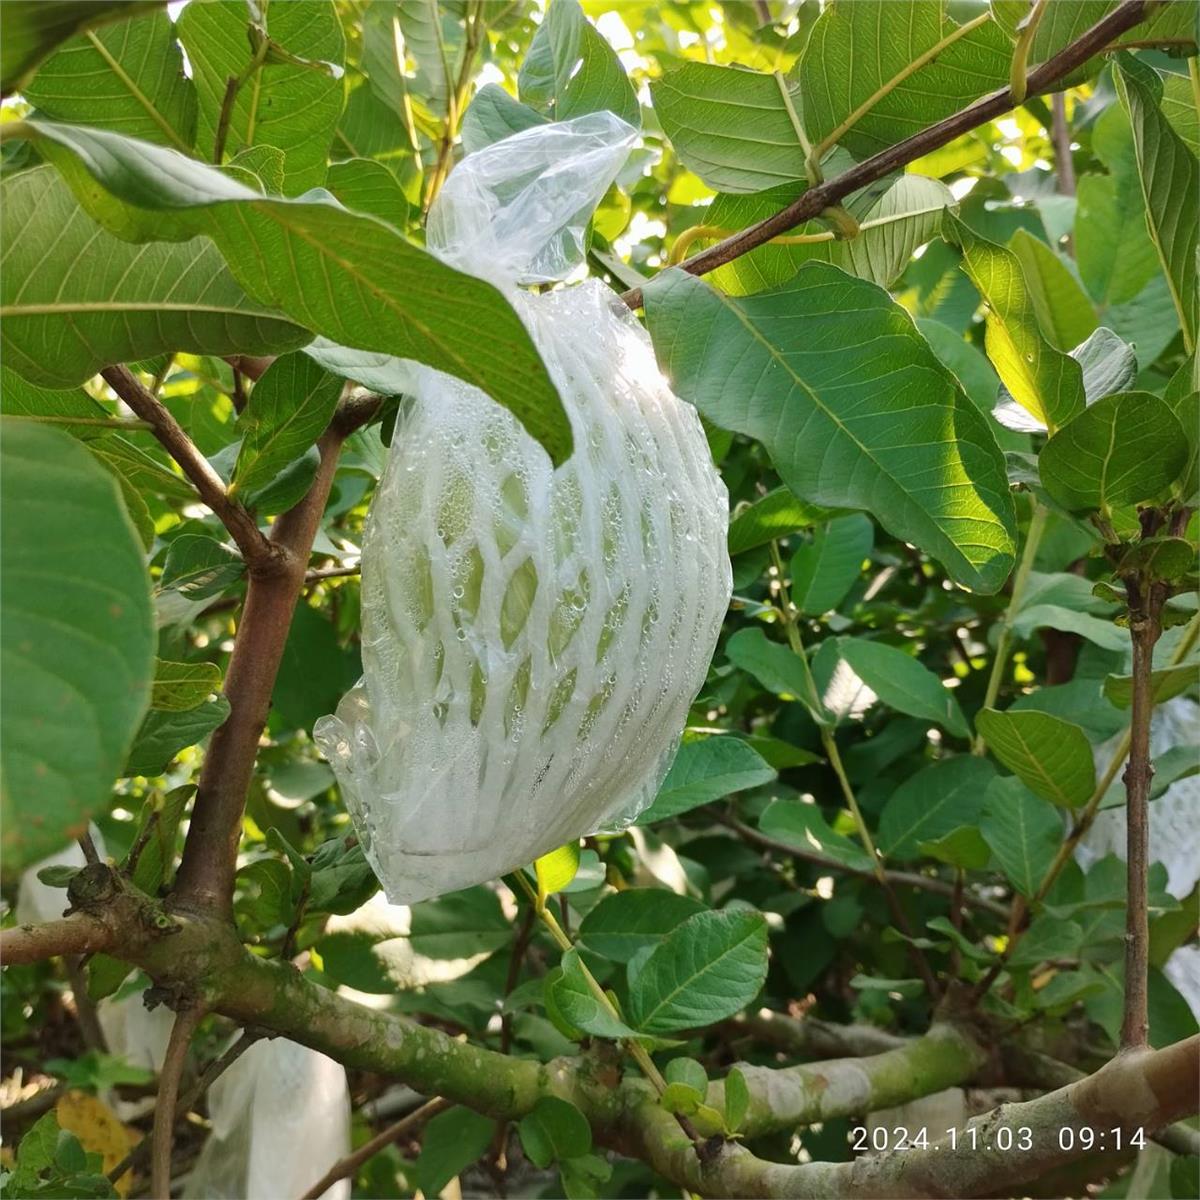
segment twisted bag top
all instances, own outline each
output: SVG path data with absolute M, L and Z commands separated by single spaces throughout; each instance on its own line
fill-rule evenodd
M 368 514 L 362 553 L 363 678 L 313 732 L 336 774 L 365 851 L 392 903 L 410 903 L 497 877 L 589 832 L 627 823 L 651 802 L 674 755 L 689 707 L 704 680 L 732 587 L 726 543 L 728 501 L 695 410 L 672 394 L 657 368 L 647 335 L 607 288 L 595 280 L 534 296 L 515 285 L 563 278 L 582 261 L 585 223 L 629 151 L 635 131 L 610 113 L 598 113 L 520 133 L 468 157 L 453 173 L 429 216 L 429 245 L 443 260 L 501 286 L 521 315 L 561 396 L 574 434 L 574 455 L 559 469 L 508 410 L 462 380 L 413 364 L 411 405 L 397 425 L 389 462 Z

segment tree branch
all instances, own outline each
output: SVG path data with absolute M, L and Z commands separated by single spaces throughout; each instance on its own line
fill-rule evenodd
M 131 410 L 150 425 L 155 436 L 195 486 L 200 497 L 228 530 L 252 573 L 270 571 L 276 563 L 276 551 L 258 526 L 253 516 L 238 502 L 228 495 L 223 481 L 164 404 L 145 388 L 124 365 L 114 365 L 102 370 L 102 377 Z
M 1154 703 L 1152 672 L 1154 647 L 1161 633 L 1161 609 L 1167 595 L 1161 584 L 1132 577 L 1125 579 L 1130 602 L 1130 630 L 1132 642 L 1132 690 L 1129 758 L 1123 776 L 1126 787 L 1127 844 L 1126 849 L 1127 873 L 1124 1000 L 1121 1049 L 1145 1047 L 1148 1037 L 1148 977 L 1149 953 L 1148 890 L 1149 845 L 1149 796 L 1154 773 L 1150 749 L 1150 726 Z
M 204 1014 L 204 1009 L 196 1004 L 190 1004 L 178 1011 L 169 1039 L 159 1077 L 159 1085 L 152 1134 L 152 1171 L 151 1194 L 159 1200 L 170 1200 L 171 1165 L 176 1107 L 179 1087 L 192 1035 Z
M 335 1163 L 323 1177 L 303 1194 L 300 1200 L 316 1200 L 341 1179 L 353 1177 L 361 1166 L 372 1157 L 400 1138 L 450 1106 L 448 1102 L 439 1097 L 428 1101 L 403 1117 L 349 1155 Z
M 925 1150 L 913 1149 L 863 1157 L 851 1162 L 787 1165 L 762 1161 L 737 1144 L 729 1144 L 703 1164 L 661 1108 L 645 1101 L 621 1112 L 617 1139 L 622 1149 L 650 1163 L 660 1173 L 694 1193 L 707 1196 L 748 1196 L 794 1200 L 838 1200 L 848 1198 L 966 1197 L 997 1194 L 1042 1175 L 1051 1168 L 1082 1159 L 1094 1151 L 1074 1135 L 1065 1149 L 1059 1131 L 1122 1130 L 1126 1143 L 1137 1129 L 1152 1130 L 1196 1110 L 1195 1077 L 1200 1065 L 1200 1035 L 1164 1049 L 1121 1054 L 1096 1074 L 1031 1101 L 1003 1106 L 968 1123 L 965 1128 Z M 1029 1150 L 1016 1150 L 1023 1144 L 1028 1129 Z
M 28 964 L 63 955 L 78 955 L 109 951 L 114 948 L 115 935 L 108 925 L 87 914 L 80 913 L 68 918 L 36 925 L 27 924 L 0 931 L 0 965 L 7 966 Z
M 980 99 L 951 116 L 859 163 L 834 179 L 809 189 L 785 208 L 688 259 L 682 269 L 700 276 L 736 259 L 817 215 L 864 187 L 1017 106 L 1008 87 Z M 1027 74 L 1028 95 L 1050 91 L 1061 80 L 1147 16 L 1150 0 L 1123 0 L 1116 8 L 1069 46 Z M 642 306 L 642 288 L 633 288 L 620 297 L 632 310 Z
M 268 719 L 273 689 L 296 605 L 304 585 L 308 559 L 329 495 L 342 446 L 347 437 L 372 416 L 379 398 L 354 394 L 340 405 L 329 428 L 319 441 L 320 463 L 308 493 L 297 505 L 276 519 L 270 535 L 271 552 L 279 565 L 275 572 L 250 576 L 246 599 L 222 691 L 230 705 L 230 716 L 212 736 L 200 776 L 192 817 L 174 892 L 175 902 L 182 908 L 231 914 L 233 882 L 245 800 L 254 769 L 260 737 Z

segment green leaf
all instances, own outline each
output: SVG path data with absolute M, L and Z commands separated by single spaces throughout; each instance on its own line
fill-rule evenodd
M 162 0 L 7 0 L 0 8 L 0 90 L 6 95 L 21 89 L 37 66 L 60 44 L 83 30 L 139 16 L 162 5 Z
M 483 1156 L 491 1142 L 496 1126 L 494 1120 L 457 1105 L 433 1117 L 424 1128 L 421 1140 L 421 1149 L 414 1168 L 417 1185 L 426 1196 L 438 1196 L 454 1178 Z
M 552 102 L 555 119 L 562 120 L 607 109 L 637 128 L 641 125 L 640 108 L 636 94 L 616 53 L 598 31 L 587 21 L 577 0 L 554 0 L 538 28 L 529 51 L 529 59 L 549 66 L 549 77 L 537 90 L 541 108 Z M 527 98 L 528 82 L 522 86 L 522 99 Z
M 1034 921 L 1025 935 L 1020 940 L 1009 961 L 1013 967 L 1034 966 L 1050 959 L 1074 957 L 1079 953 L 1083 932 L 1081 926 L 1074 922 L 1055 919 L 1047 916 L 1041 916 Z
M 545 1169 L 553 1162 L 576 1157 L 589 1153 L 592 1146 L 591 1129 L 586 1118 L 572 1103 L 554 1096 L 540 1096 L 532 1109 L 518 1124 L 518 1131 L 525 1154 L 536 1168 Z
M 1153 670 L 1150 677 L 1150 686 L 1154 704 L 1160 704 L 1180 694 L 1200 682 L 1200 661 L 1194 658 L 1179 664 Z M 1122 709 L 1130 708 L 1132 701 L 1133 675 L 1109 674 L 1104 681 L 1103 693 L 1111 703 Z
M 324 183 L 330 143 L 343 106 L 343 85 L 339 71 L 277 60 L 254 71 L 236 94 L 224 149 L 229 156 L 256 145 L 274 146 L 284 152 L 284 191 L 291 196 Z M 213 162 L 216 133 L 229 78 L 240 76 L 250 65 L 253 53 L 249 35 L 251 10 L 242 0 L 214 0 L 184 7 L 176 30 L 187 54 L 198 99 L 197 148 L 201 158 Z M 273 44 L 312 64 L 333 64 L 340 68 L 345 50 L 342 28 L 333 5 L 322 3 L 284 3 L 263 10 L 267 32 Z
M 195 793 L 195 787 L 189 784 L 174 788 L 164 795 L 152 793 L 147 799 L 139 819 L 138 837 L 148 828 L 152 829 L 133 869 L 132 881 L 143 891 L 152 896 L 157 894 L 160 887 L 166 879 L 175 854 L 177 833 L 188 801 Z
M 1091 747 L 1086 735 L 1079 726 L 1047 713 L 1030 710 L 1000 712 L 994 709 L 983 709 L 976 716 L 976 727 L 997 759 L 1016 774 L 1033 792 L 1056 805 L 1070 809 L 1085 805 L 1097 786 Z
M 664 936 L 689 917 L 704 910 L 704 905 L 693 897 L 655 888 L 633 888 L 607 896 L 585 916 L 580 926 L 580 942 L 584 949 L 618 962 L 627 962 L 643 949 L 657 944 Z
M 170 146 L 189 154 L 193 143 L 196 121 L 196 98 L 192 82 L 184 73 L 182 56 L 174 37 L 175 27 L 165 10 L 96 30 L 88 30 L 63 45 L 43 64 L 23 94 L 42 115 L 60 121 L 98 126 L 132 137 Z
M 733 737 L 711 736 L 684 743 L 680 748 L 652 805 L 637 817 L 636 824 L 645 825 L 680 815 L 699 806 L 774 780 L 777 774 L 749 744 Z
M 1064 261 L 1046 244 L 1023 228 L 1017 230 L 1007 245 L 1020 262 L 1026 286 L 1039 326 L 1052 346 L 1063 351 L 1069 351 L 1086 340 L 1097 329 L 1097 321 L 1090 300 Z
M 945 217 L 947 236 L 962 245 L 963 267 L 988 305 L 986 341 L 988 355 L 1013 398 L 1037 420 L 1053 431 L 1083 410 L 1085 402 L 1081 368 L 1075 360 L 1053 347 L 1042 333 L 1020 259 L 1014 252 L 976 235 L 968 226 L 949 213 Z
M 996 773 L 986 760 L 970 755 L 961 755 L 939 761 L 912 774 L 891 794 L 881 813 L 878 838 L 881 851 L 890 858 L 903 861 L 917 858 L 924 854 L 923 845 L 946 837 L 962 827 L 975 827 L 982 808 L 985 791 Z
M 1118 93 L 1130 119 L 1149 231 L 1163 265 L 1183 331 L 1186 350 L 1195 350 L 1200 301 L 1197 295 L 1197 227 L 1200 222 L 1200 164 L 1161 111 L 1162 81 L 1155 69 L 1124 52 L 1119 55 L 1116 76 Z
M 715 424 L 762 440 L 786 484 L 802 498 L 819 504 L 868 510 L 890 533 L 935 555 L 958 583 L 985 592 L 999 589 L 1012 567 L 1014 518 L 1002 457 L 982 416 L 941 365 L 907 316 L 881 288 L 849 277 L 828 264 L 808 263 L 782 289 L 739 300 L 725 297 L 682 271 L 664 271 L 645 290 L 649 326 L 659 360 L 678 391 Z
M 1059 605 L 1037 604 L 1020 611 L 1012 623 L 1014 633 L 1021 638 L 1027 638 L 1035 629 L 1052 628 L 1076 634 L 1111 652 L 1124 653 L 1129 650 L 1130 640 L 1128 630 L 1116 625 L 1111 621 Z
M 304 354 L 294 353 L 275 359 L 255 385 L 238 423 L 244 434 L 229 492 L 253 493 L 261 489 L 313 445 L 328 426 L 342 389 L 342 381 L 325 371 Z
M 821 810 L 815 803 L 786 799 L 775 799 L 767 808 L 758 822 L 761 833 L 810 853 L 819 854 L 837 863 L 863 870 L 870 870 L 870 859 L 860 845 L 830 828 L 823 817 Z
M 0 623 L 5 681 L 0 736 L 4 765 L 2 857 L 7 870 L 16 870 L 55 851 L 109 803 L 111 790 L 149 700 L 153 671 L 154 635 L 148 578 L 137 536 L 123 506 L 115 481 L 67 433 L 4 417 L 0 462 L 0 505 L 4 513 Z
M 180 712 L 195 709 L 221 687 L 221 672 L 217 664 L 206 662 L 174 662 L 156 658 L 150 705 L 153 709 L 166 712 Z
M 497 895 L 485 887 L 474 887 L 412 906 L 410 938 L 414 951 L 427 957 L 439 959 L 460 959 L 497 950 L 511 941 L 511 927 L 502 910 Z
M 803 502 L 784 486 L 773 490 L 735 515 L 730 524 L 728 539 L 729 554 L 733 556 L 767 544 L 772 540 L 786 536 L 800 529 L 811 527 L 833 515 L 832 510 Z
M 969 870 L 983 870 L 990 860 L 991 854 L 976 825 L 959 827 L 932 841 L 921 841 L 918 845 L 919 853 L 942 862 Z
M 38 881 L 51 888 L 67 888 L 81 868 L 77 866 L 57 865 L 40 868 L 35 875 Z
M 751 674 L 767 689 L 779 695 L 790 695 L 808 703 L 811 699 L 802 661 L 794 652 L 784 645 L 770 641 L 762 629 L 753 627 L 739 630 L 729 638 L 725 648 L 730 662 Z
M 488 82 L 476 92 L 463 119 L 461 134 L 464 152 L 470 154 L 522 130 L 547 123 L 547 119 L 531 107 L 515 99 L 498 84 Z
M 1080 275 L 1094 302 L 1106 308 L 1132 301 L 1147 286 L 1158 270 L 1157 254 L 1146 227 L 1145 208 L 1138 176 L 1132 132 L 1127 114 L 1119 104 L 1112 104 L 1099 116 L 1093 128 L 1092 149 L 1107 169 L 1107 174 L 1087 173 L 1079 178 L 1073 243 Z
M 577 950 L 572 949 L 563 954 L 559 971 L 547 978 L 545 1001 L 549 1009 L 552 1005 L 558 1016 L 569 1025 L 584 1033 L 608 1039 L 619 1039 L 636 1036 L 635 1031 L 601 1005 L 589 985 Z
M 879 642 L 853 638 L 838 638 L 837 645 L 839 655 L 882 702 L 899 711 L 936 722 L 955 736 L 968 738 L 969 731 L 965 718 L 952 692 L 944 686 L 938 677 L 911 655 L 895 647 Z
M 749 1088 L 744 1075 L 740 1068 L 732 1067 L 726 1076 L 724 1082 L 725 1117 L 726 1127 L 731 1133 L 735 1133 L 741 1128 L 749 1109 L 750 1097 Z
M 230 704 L 222 695 L 188 711 L 172 713 L 150 710 L 138 730 L 124 766 L 120 774 L 124 776 L 156 776 L 164 773 L 172 760 L 181 751 L 195 745 L 225 721 L 230 711 Z
M 828 5 L 814 26 L 795 73 L 803 101 L 803 118 L 809 139 L 815 144 L 831 136 L 858 158 L 869 156 L 957 111 L 979 96 L 1006 85 L 1012 51 L 1007 38 L 991 19 L 968 31 L 946 18 L 942 0 L 898 6 L 888 0 L 857 0 L 853 3 Z M 852 121 L 846 132 L 838 133 L 840 127 Z
M 761 913 L 737 910 L 697 913 L 675 928 L 650 952 L 629 985 L 629 1015 L 636 1029 L 647 1034 L 664 1034 L 689 1027 L 710 1025 L 735 1013 L 756 997 L 767 975 L 767 927 Z
M 539 901 L 544 904 L 547 897 L 568 887 L 578 871 L 580 860 L 580 847 L 578 841 L 568 844 L 537 859 L 534 863 Z
M 880 977 L 859 973 L 852 977 L 849 982 L 851 987 L 857 990 L 874 990 L 896 994 L 901 998 L 914 999 L 924 994 L 925 986 L 920 979 L 901 979 Z
M 708 1082 L 707 1074 L 701 1063 L 695 1059 L 685 1056 L 673 1058 L 665 1067 L 664 1076 L 669 1083 L 682 1085 L 690 1090 L 703 1100 L 707 1092 Z
M 110 363 L 135 360 L 166 352 L 275 354 L 303 344 L 311 335 L 267 305 L 249 299 L 232 277 L 215 246 L 202 239 L 176 244 L 131 245 L 105 232 L 81 209 L 55 168 L 44 165 L 0 180 L 0 198 L 5 214 L 4 270 L 0 279 L 0 314 L 3 318 L 2 343 L 7 366 L 37 384 L 58 388 L 79 384 Z M 78 269 L 86 255 L 87 271 Z
M 862 573 L 864 560 L 870 557 L 874 536 L 873 522 L 862 514 L 848 514 L 817 527 L 811 541 L 801 546 L 791 560 L 791 600 L 801 613 L 817 616 L 836 608 Z
M 1144 391 L 1113 394 L 1091 405 L 1049 440 L 1039 457 L 1039 471 L 1044 485 L 1052 498 L 1069 510 L 1107 510 L 1156 498 L 1176 480 L 1188 462 L 1188 445 L 1181 424 L 1166 402 Z
M 1064 836 L 1062 818 L 1054 806 L 1031 791 L 1018 778 L 1007 777 L 994 780 L 988 789 L 979 828 L 1003 873 L 1021 894 L 1030 898 L 1036 893 Z
M 750 294 L 783 284 L 807 260 L 827 261 L 850 274 L 888 287 L 905 269 L 915 251 L 938 235 L 944 209 L 956 203 L 948 188 L 939 181 L 906 174 L 893 181 L 881 195 L 876 187 L 868 187 L 847 200 L 843 207 L 860 223 L 860 233 L 852 239 L 793 245 L 768 243 L 715 270 L 708 277 L 714 287 L 731 294 Z M 799 185 L 784 185 L 749 195 L 718 194 L 705 214 L 705 223 L 721 229 L 738 230 L 778 212 L 803 192 Z M 826 227 L 816 220 L 789 232 L 788 236 L 818 233 Z
M 325 186 L 344 206 L 352 211 L 376 216 L 403 232 L 412 217 L 412 207 L 397 177 L 381 163 L 366 158 L 352 158 L 329 165 Z
M 170 151 L 98 130 L 24 122 L 19 126 L 64 172 L 82 201 L 122 236 L 134 240 L 189 237 L 203 232 L 215 241 L 241 283 L 253 293 L 277 301 L 301 323 L 341 345 L 420 361 L 475 384 L 512 411 L 558 463 L 569 455 L 571 431 L 555 389 L 523 324 L 499 291 L 490 284 L 446 266 L 373 217 L 351 213 L 317 192 L 300 199 L 264 197 L 211 168 Z M 107 190 L 97 196 L 92 179 Z
M 178 590 L 190 600 L 198 601 L 219 594 L 245 575 L 245 564 L 238 555 L 213 538 L 197 534 L 182 534 L 174 539 L 169 545 L 159 582 L 160 588 Z
M 771 75 L 739 68 L 687 62 L 651 85 L 654 110 L 679 160 L 714 190 L 731 193 L 755 192 L 804 177 L 805 153 L 788 110 L 802 107 L 796 84 Z

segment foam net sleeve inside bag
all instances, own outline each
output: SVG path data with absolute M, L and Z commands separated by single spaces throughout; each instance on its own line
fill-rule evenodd
M 674 396 L 657 367 L 647 335 L 606 286 L 591 280 L 535 296 L 516 285 L 565 278 L 582 259 L 585 223 L 626 157 L 635 133 L 612 114 L 600 113 L 520 133 L 468 157 L 453 172 L 429 216 L 429 245 L 442 259 L 501 286 L 528 328 L 563 402 L 574 434 L 574 454 L 558 469 L 508 410 L 460 380 L 413 364 L 411 401 L 397 425 L 387 466 L 368 513 L 362 552 L 362 679 L 314 733 L 334 769 L 364 849 L 392 903 L 410 903 L 497 877 L 583 835 L 627 823 L 653 799 L 707 670 L 731 591 L 727 545 L 728 501 L 695 410 Z

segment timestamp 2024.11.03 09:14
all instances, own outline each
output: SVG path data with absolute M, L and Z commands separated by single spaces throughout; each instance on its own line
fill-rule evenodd
M 989 1129 L 979 1125 L 931 1131 L 923 1127 L 916 1128 L 876 1126 L 872 1128 L 857 1126 L 851 1130 L 851 1148 L 857 1152 L 883 1152 L 945 1148 L 951 1152 L 958 1149 L 1030 1152 L 1035 1148 L 1035 1133 L 1031 1128 L 1002 1125 Z M 1057 1132 L 1057 1146 L 1061 1151 L 1143 1149 L 1147 1143 L 1145 1131 L 1140 1128 L 1126 1129 L 1118 1126 L 1107 1129 L 1097 1129 L 1085 1126 L 1063 1126 Z

